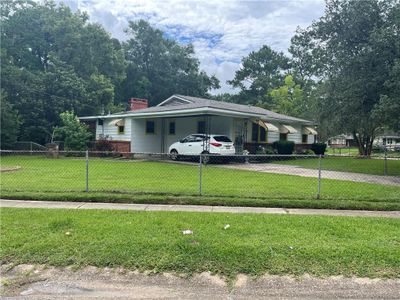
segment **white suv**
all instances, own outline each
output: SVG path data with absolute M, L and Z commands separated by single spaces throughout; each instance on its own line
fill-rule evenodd
M 174 143 L 169 147 L 169 152 L 173 161 L 179 159 L 179 155 L 187 155 L 187 156 L 204 154 L 223 155 L 235 155 L 235 148 L 232 141 L 228 137 L 224 135 L 214 135 L 196 134 L 192 134 Z

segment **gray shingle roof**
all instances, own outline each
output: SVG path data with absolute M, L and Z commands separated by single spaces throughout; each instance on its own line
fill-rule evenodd
M 312 123 L 311 121 L 293 117 L 281 114 L 255 106 L 239 104 L 226 102 L 207 99 L 189 96 L 179 95 L 177 94 L 178 97 L 206 106 L 215 108 L 224 109 L 243 112 L 259 114 L 264 115 L 269 118 L 283 120 L 289 120 L 293 121 L 302 122 Z
M 179 98 L 184 99 L 189 103 L 181 104 L 155 106 L 135 111 L 129 111 L 117 113 L 114 115 L 131 115 L 133 116 L 138 113 L 152 113 L 184 110 L 188 109 L 203 108 L 212 108 L 244 113 L 251 115 L 253 114 L 258 116 L 262 115 L 266 120 L 272 120 L 292 122 L 307 124 L 315 124 L 315 122 L 310 121 L 281 114 L 255 106 L 232 103 L 219 101 L 196 97 L 175 94 L 174 96 Z

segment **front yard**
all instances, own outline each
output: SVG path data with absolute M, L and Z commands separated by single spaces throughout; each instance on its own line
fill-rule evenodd
M 240 170 L 232 170 L 210 165 L 202 168 L 202 197 L 198 197 L 199 189 L 199 169 L 197 165 L 173 164 L 166 162 L 131 160 L 100 159 L 92 158 L 89 163 L 89 193 L 85 193 L 85 161 L 80 158 L 69 158 L 51 159 L 32 156 L 4 156 L 1 161 L 2 168 L 19 166 L 21 169 L 2 173 L 1 178 L 2 197 L 14 199 L 78 200 L 87 201 L 166 203 L 224 205 L 326 208 L 394 210 L 400 209 L 400 187 L 366 183 L 359 183 L 347 181 L 323 179 L 321 189 L 321 199 L 316 201 L 317 179 L 288 175 L 272 174 Z
M 206 271 L 223 275 L 231 278 L 239 273 L 254 275 L 271 274 L 308 274 L 318 276 L 340 275 L 366 277 L 400 277 L 400 219 L 305 216 L 284 216 L 248 214 L 145 212 L 119 211 L 85 211 L 54 209 L 24 209 L 2 208 L 1 213 L 0 259 L 2 263 L 20 264 L 24 263 L 82 267 L 90 265 L 100 267 L 122 267 L 135 270 L 159 272 L 170 271 L 187 274 Z M 193 235 L 183 235 L 182 230 L 192 229 Z M 223 229 L 226 224 L 231 226 L 227 229 Z

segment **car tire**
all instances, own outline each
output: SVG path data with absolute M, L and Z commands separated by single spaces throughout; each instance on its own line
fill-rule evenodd
M 179 160 L 179 158 L 178 151 L 174 149 L 173 148 L 170 152 L 170 156 L 171 160 L 175 161 Z

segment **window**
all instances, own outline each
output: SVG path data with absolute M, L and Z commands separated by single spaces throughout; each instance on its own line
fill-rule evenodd
M 103 124 L 103 119 L 98 119 L 98 125 L 102 126 Z
M 214 140 L 218 142 L 226 142 L 231 143 L 232 141 L 226 136 L 214 136 Z
M 308 141 L 308 135 L 307 134 L 303 134 L 302 137 L 302 143 L 307 143 Z
M 266 142 L 267 138 L 267 132 L 265 128 L 255 123 L 253 123 L 252 126 L 252 142 L 259 142 L 261 143 Z
M 124 126 L 118 126 L 118 134 L 124 134 Z
M 206 132 L 206 122 L 204 121 L 198 121 L 197 128 L 197 133 L 200 133 L 205 134 Z
M 146 121 L 146 134 L 155 134 L 155 122 L 153 121 Z
M 260 126 L 259 127 L 259 142 L 266 142 L 266 131 L 264 127 Z
M 252 126 L 252 142 L 258 142 L 258 126 L 260 125 L 253 123 Z
M 280 137 L 279 140 L 282 141 L 287 141 L 287 133 L 280 133 Z
M 182 141 L 185 143 L 190 143 L 200 141 L 202 141 L 202 138 L 198 136 L 192 135 L 191 135 L 187 137 Z
M 170 122 L 169 125 L 169 134 L 171 135 L 175 135 L 175 122 Z

